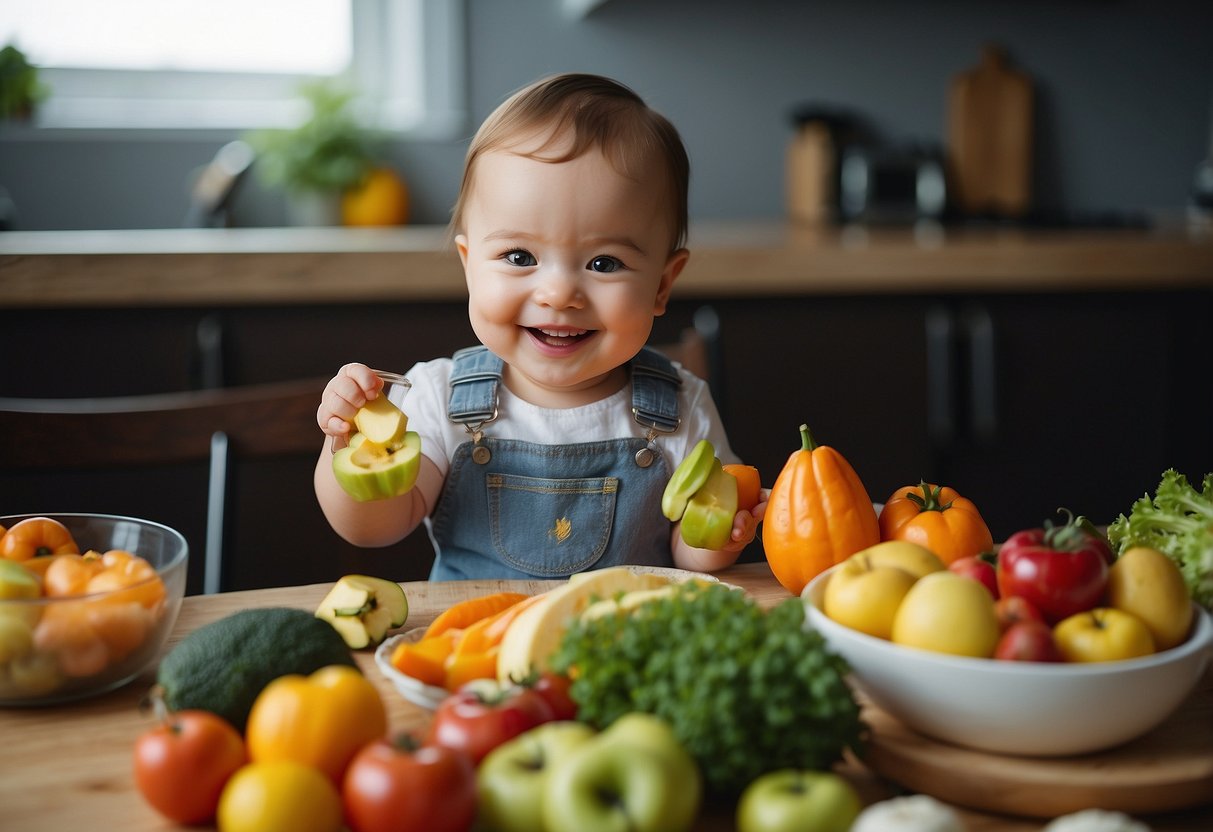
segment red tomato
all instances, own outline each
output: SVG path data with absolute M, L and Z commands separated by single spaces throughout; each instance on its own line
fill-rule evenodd
M 548 704 L 552 709 L 554 719 L 562 721 L 575 719 L 578 705 L 570 695 L 571 680 L 566 675 L 548 672 L 541 674 L 531 686 Z
M 978 581 L 987 588 L 993 598 L 997 600 L 1000 596 L 997 583 L 996 570 L 992 563 L 979 555 L 959 558 L 948 563 L 948 569 L 953 572 Z
M 346 820 L 353 832 L 463 832 L 471 827 L 476 811 L 475 768 L 465 752 L 439 746 L 420 747 L 411 735 L 403 735 L 394 741 L 376 740 L 363 747 L 353 758 L 343 778 L 342 796 Z
M 145 732 L 136 741 L 134 752 L 134 776 L 137 787 L 149 804 L 164 816 L 180 824 L 203 824 L 214 818 L 222 789 L 232 774 L 246 762 L 246 751 L 240 735 L 227 721 L 212 713 L 200 710 L 184 710 L 169 715 L 162 724 Z
M 1008 538 L 999 551 L 997 576 L 1000 593 L 1005 596 L 1018 595 L 1026 599 L 1041 612 L 1048 623 L 1055 623 L 1071 615 L 1094 607 L 1102 597 L 1106 582 L 1110 549 L 1107 543 L 1084 519 L 1071 517 L 1065 525 L 1057 526 L 1048 523 L 1042 528 L 1020 531 Z
M 553 721 L 553 709 L 537 691 L 521 686 L 501 686 L 490 680 L 475 680 L 466 684 L 442 702 L 436 710 L 427 739 L 428 744 L 439 745 L 466 752 L 476 765 L 494 748 L 508 740 L 542 723 Z
M 1028 619 L 1016 622 L 1007 629 L 998 642 L 994 654 L 995 659 L 1020 661 L 1057 662 L 1064 660 L 1054 641 L 1051 628 L 1042 622 Z

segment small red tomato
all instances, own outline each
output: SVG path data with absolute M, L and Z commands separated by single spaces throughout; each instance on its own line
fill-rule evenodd
M 476 766 L 493 748 L 542 723 L 553 721 L 553 709 L 536 690 L 517 685 L 498 685 L 495 681 L 482 679 L 467 683 L 441 703 L 435 712 L 427 739 L 427 744 L 440 745 L 466 752 Z
M 548 704 L 552 708 L 554 720 L 563 721 L 575 719 L 578 707 L 570 692 L 572 682 L 568 676 L 551 672 L 541 673 L 531 686 Z
M 1022 620 L 1010 626 L 1001 637 L 995 649 L 994 658 L 1001 660 L 1045 662 L 1058 662 L 1064 660 L 1054 641 L 1051 628 L 1040 621 Z
M 995 610 L 1001 632 L 1004 632 L 1014 624 L 1021 621 L 1034 621 L 1045 624 L 1043 615 L 1026 599 L 1021 596 L 1014 595 L 999 598 L 995 604 Z
M 439 746 L 420 746 L 411 735 L 403 735 L 393 740 L 376 740 L 363 747 L 353 758 L 344 775 L 342 797 L 346 820 L 353 832 L 464 832 L 471 827 L 476 813 L 475 768 L 465 752 Z
M 205 710 L 184 710 L 168 715 L 163 723 L 141 735 L 136 742 L 134 752 L 134 778 L 140 792 L 150 805 L 167 818 L 181 824 L 202 824 L 214 819 L 222 790 L 231 775 L 246 762 L 246 751 L 240 734 L 224 719 Z
M 995 600 L 999 598 L 999 593 L 996 570 L 993 564 L 980 555 L 974 555 L 960 558 L 949 563 L 948 569 L 957 574 L 976 580 L 985 586 Z

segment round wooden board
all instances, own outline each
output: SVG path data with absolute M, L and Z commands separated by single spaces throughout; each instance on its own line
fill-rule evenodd
M 928 794 L 946 802 L 990 812 L 1047 819 L 1088 808 L 1117 810 L 1133 815 L 1146 815 L 1194 807 L 1213 802 L 1213 671 L 1207 673 L 1190 698 L 1167 720 L 1147 736 L 1106 752 L 1063 758 L 1005 756 L 964 748 L 918 734 L 871 704 L 865 706 L 864 717 L 873 730 L 864 762 L 875 772 L 911 790 Z

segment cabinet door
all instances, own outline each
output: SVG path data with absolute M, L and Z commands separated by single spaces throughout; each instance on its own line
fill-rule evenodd
M 744 460 L 760 468 L 764 485 L 771 485 L 799 443 L 798 425 L 807 422 L 817 442 L 836 448 L 852 464 L 874 501 L 882 501 L 896 488 L 929 474 L 930 450 L 925 440 L 927 414 L 924 395 L 927 379 L 924 322 L 929 302 L 914 298 L 872 297 L 827 297 L 721 301 L 715 304 L 721 318 L 725 393 L 720 408 L 734 449 Z
M 953 302 L 960 356 L 955 365 L 957 413 L 952 437 L 934 445 L 935 476 L 978 502 L 997 540 L 1022 527 L 1037 525 L 1063 507 L 1107 524 L 1147 490 L 1152 491 L 1164 469 L 1172 467 L 1197 478 L 1213 468 L 1213 343 L 1209 337 L 1210 294 L 1200 292 L 1023 296 L 997 296 Z

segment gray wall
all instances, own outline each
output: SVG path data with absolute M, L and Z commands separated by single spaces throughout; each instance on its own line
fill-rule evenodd
M 977 64 L 982 43 L 997 40 L 1036 82 L 1038 94 L 1037 181 L 1038 205 L 1068 212 L 1180 211 L 1186 203 L 1196 164 L 1210 153 L 1213 95 L 1213 3 L 1170 0 L 857 0 L 610 0 L 583 20 L 563 15 L 558 0 L 468 0 L 469 101 L 473 121 L 478 123 L 507 93 L 543 74 L 571 70 L 604 73 L 629 84 L 680 128 L 693 164 L 691 211 L 693 218 L 767 218 L 783 213 L 783 155 L 791 130 L 788 113 L 801 102 L 816 101 L 857 111 L 887 143 L 943 141 L 948 81 L 953 74 Z M 167 227 L 178 224 L 186 209 L 185 180 L 234 133 L 115 140 L 96 133 L 80 138 L 0 137 L 0 181 L 18 205 L 18 229 Z M 458 183 L 466 137 L 455 141 L 396 143 L 391 156 L 410 182 L 416 222 L 444 223 Z M 251 181 L 238 198 L 234 217 L 243 225 L 277 225 L 286 221 L 281 197 Z

